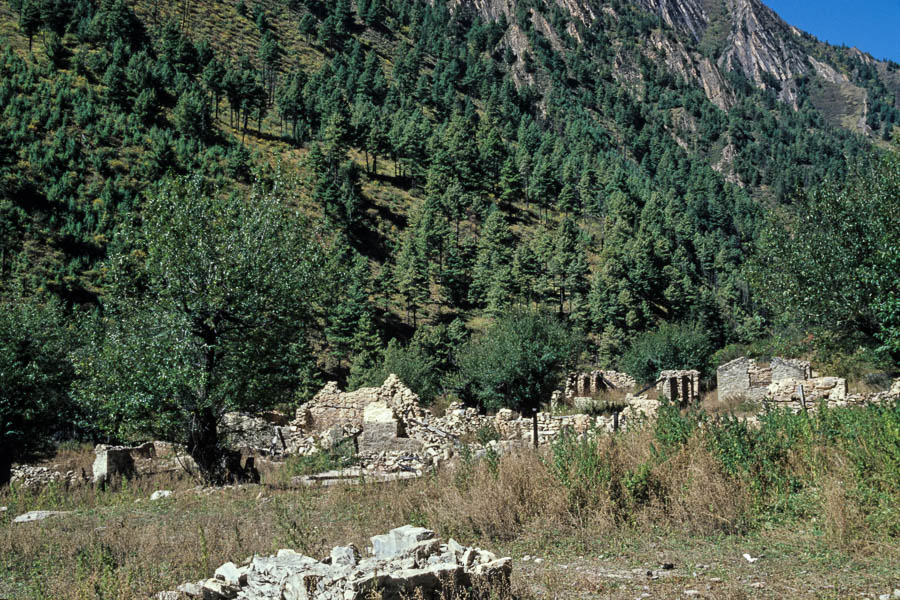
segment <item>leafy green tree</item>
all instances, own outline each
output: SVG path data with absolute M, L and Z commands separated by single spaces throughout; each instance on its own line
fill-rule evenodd
M 855 331 L 869 337 L 880 336 L 892 352 L 897 352 L 898 325 L 895 301 L 900 291 L 900 218 L 900 155 L 893 153 L 857 166 L 853 175 L 847 182 L 829 183 L 798 198 L 795 203 L 771 215 L 759 242 L 757 252 L 751 264 L 751 274 L 757 296 L 770 307 L 781 321 L 794 324 L 810 333 L 822 333 L 849 341 Z
M 368 386 L 379 386 L 392 374 L 396 375 L 419 396 L 424 404 L 430 404 L 441 392 L 440 374 L 437 370 L 435 358 L 427 353 L 425 349 L 414 343 L 403 346 L 397 339 L 391 339 L 382 353 L 379 361 L 368 369 L 352 373 L 348 385 L 353 388 Z
M 547 401 L 557 385 L 565 369 L 574 365 L 581 348 L 580 340 L 552 315 L 535 310 L 514 310 L 498 318 L 481 334 L 463 346 L 458 359 L 459 373 L 453 380 L 454 386 L 466 400 L 476 402 L 485 409 L 493 410 L 505 407 L 526 413 L 535 413 L 542 401 Z
M 72 418 L 72 404 L 69 393 L 75 370 L 67 355 L 74 347 L 73 339 L 77 339 L 75 327 L 64 325 L 65 320 L 59 306 L 52 302 L 41 304 L 34 300 L 13 299 L 0 301 L 0 487 L 9 482 L 11 461 L 23 457 L 27 452 L 35 450 Z
M 93 406 L 107 423 L 118 424 L 118 434 L 150 434 L 185 445 L 206 481 L 222 482 L 230 468 L 219 427 L 224 413 L 230 410 L 256 410 L 278 402 L 289 401 L 309 363 L 307 334 L 321 281 L 321 249 L 305 235 L 308 230 L 282 198 L 284 184 L 279 180 L 271 191 L 256 186 L 247 198 L 209 188 L 197 177 L 165 185 L 147 199 L 140 213 L 141 223 L 130 223 L 120 232 L 109 266 L 109 292 L 105 295 L 100 335 L 91 350 L 80 355 L 79 369 L 86 379 L 78 394 L 85 405 Z

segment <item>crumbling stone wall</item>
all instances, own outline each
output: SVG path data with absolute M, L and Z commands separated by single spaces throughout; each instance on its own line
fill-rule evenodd
M 671 401 L 683 404 L 689 403 L 699 402 L 699 388 L 700 372 L 696 370 L 666 370 L 659 373 L 657 380 L 657 389 L 660 394 Z
M 819 405 L 823 399 L 830 405 L 841 405 L 846 401 L 848 394 L 847 380 L 843 378 L 833 377 L 819 377 L 806 379 L 784 379 L 774 382 L 769 386 L 766 401 L 783 406 L 788 406 L 793 409 L 812 408 Z
M 325 430 L 337 426 L 355 425 L 362 426 L 366 406 L 373 402 L 383 402 L 399 413 L 420 410 L 418 396 L 402 383 L 397 376 L 392 374 L 388 377 L 383 385 L 377 388 L 363 388 L 350 392 L 342 392 L 336 382 L 329 382 L 307 403 L 298 409 L 294 424 L 309 430 Z
M 809 362 L 800 360 L 776 357 L 768 364 L 758 364 L 755 360 L 744 357 L 740 357 L 722 365 L 717 370 L 717 382 L 718 398 L 724 400 L 738 398 L 744 398 L 755 401 L 762 401 L 769 393 L 769 386 L 776 382 L 788 379 L 806 380 L 812 377 L 812 370 Z
M 570 403 L 577 397 L 584 397 L 593 396 L 604 391 L 613 390 L 630 390 L 636 386 L 636 381 L 628 374 L 610 370 L 596 370 L 588 372 L 572 372 L 567 375 L 564 394 L 566 401 Z
M 779 357 L 773 357 L 770 363 L 771 375 L 771 382 L 777 382 L 782 380 L 791 379 L 805 380 L 812 378 L 812 370 L 809 362 L 796 359 L 786 359 Z

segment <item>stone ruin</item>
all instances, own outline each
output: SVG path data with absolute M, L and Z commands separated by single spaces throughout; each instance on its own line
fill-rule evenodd
M 239 566 L 229 562 L 218 568 L 211 579 L 180 585 L 177 591 L 156 593 L 156 600 L 177 600 L 181 598 L 201 598 L 205 600 L 360 600 L 377 595 L 384 600 L 398 600 L 410 598 L 425 600 L 454 597 L 459 590 L 471 590 L 475 593 L 464 592 L 466 597 L 491 597 L 491 590 L 508 589 L 512 567 L 512 558 L 499 558 L 489 551 L 463 546 L 451 539 L 445 544 L 435 537 L 434 532 L 421 527 L 405 525 L 382 535 L 373 535 L 367 557 L 362 557 L 353 545 L 333 548 L 328 556 L 320 560 L 286 549 L 279 550 L 275 556 L 253 556 Z
M 792 408 L 813 408 L 819 405 L 822 399 L 831 405 L 838 405 L 846 400 L 848 396 L 847 379 L 835 377 L 817 377 L 804 379 L 788 378 L 779 379 L 768 386 L 765 402 L 783 406 L 787 405 Z
M 594 396 L 605 391 L 616 390 L 626 391 L 633 389 L 636 385 L 634 378 L 627 374 L 611 370 L 596 370 L 588 372 L 573 372 L 568 374 L 563 395 L 567 403 L 571 404 L 575 398 Z
M 758 364 L 755 360 L 741 357 L 720 366 L 717 370 L 718 393 L 720 399 L 730 399 L 741 398 L 785 408 L 795 411 L 815 409 L 823 403 L 831 407 L 858 406 L 883 403 L 900 399 L 900 379 L 896 379 L 889 390 L 872 393 L 849 393 L 846 378 L 820 376 L 812 370 L 809 362 L 795 359 L 773 358 L 769 364 Z
M 96 485 L 104 485 L 125 477 L 156 474 L 166 472 L 173 472 L 185 469 L 196 469 L 196 465 L 188 455 L 178 452 L 173 444 L 160 441 L 153 441 L 134 446 L 112 446 L 99 443 L 95 448 L 95 458 L 92 468 L 92 482 Z
M 260 455 L 276 457 L 307 456 L 344 444 L 349 445 L 357 464 L 353 467 L 297 479 L 296 484 L 321 485 L 352 481 L 385 481 L 419 476 L 458 455 L 465 444 L 477 455 L 489 451 L 508 452 L 534 445 L 532 415 L 523 416 L 505 408 L 492 417 L 458 403 L 450 405 L 441 418 L 421 406 L 417 395 L 391 374 L 382 386 L 342 392 L 334 381 L 327 384 L 313 399 L 298 409 L 292 420 L 279 412 L 257 416 L 235 413 L 226 414 L 224 422 L 229 441 L 246 455 Z M 866 404 L 900 396 L 900 383 L 895 384 L 897 391 L 865 396 L 848 394 L 845 380 L 838 378 L 790 378 L 789 374 L 811 375 L 807 362 L 778 360 L 763 369 L 747 358 L 723 365 L 727 392 L 727 376 L 744 370 L 743 386 L 750 387 L 751 373 L 767 372 L 761 380 L 778 376 L 778 380 L 767 384 L 763 399 L 796 410 L 814 406 L 823 399 L 833 405 Z M 582 436 L 591 432 L 609 432 L 655 416 L 660 402 L 654 398 L 628 393 L 619 412 L 606 415 L 537 413 L 538 445 L 550 443 L 566 430 Z M 153 442 L 134 447 L 98 446 L 92 479 L 99 485 L 120 477 L 179 468 L 180 462 L 191 460 L 186 456 L 177 457 L 171 444 Z M 683 404 L 699 401 L 699 371 L 663 371 L 658 379 L 657 394 Z M 597 390 L 609 372 L 594 372 L 598 375 L 581 379 L 581 391 Z M 621 384 L 634 380 L 614 377 Z
M 699 402 L 699 394 L 700 372 L 696 370 L 665 370 L 660 372 L 657 381 L 656 388 L 659 394 L 672 402 L 680 404 L 689 404 Z
M 482 415 L 476 409 L 457 403 L 451 404 L 443 417 L 435 417 L 430 410 L 421 407 L 418 396 L 403 384 L 395 375 L 390 375 L 381 387 L 342 392 L 334 382 L 328 383 L 311 401 L 300 408 L 289 427 L 287 438 L 300 443 L 289 448 L 291 453 L 303 455 L 313 454 L 329 444 L 353 443 L 357 451 L 358 467 L 304 478 L 302 483 L 319 485 L 359 478 L 361 474 L 376 480 L 385 479 L 385 475 L 408 476 L 419 475 L 454 457 L 464 444 L 476 446 L 475 453 L 488 451 L 506 452 L 533 445 L 533 423 L 530 415 L 523 416 L 508 409 L 499 410 L 495 416 Z M 559 415 L 543 412 L 537 413 L 539 445 L 549 443 L 566 429 L 580 435 L 592 430 L 613 431 L 617 423 L 621 427 L 655 413 L 658 402 L 634 397 L 617 418 L 611 415 L 592 416 L 587 414 Z M 483 435 L 493 438 L 479 449 L 477 439 Z
M 719 399 L 724 400 L 740 398 L 759 402 L 771 394 L 769 388 L 772 384 L 789 379 L 803 381 L 813 378 L 813 373 L 809 362 L 800 360 L 775 357 L 767 364 L 760 364 L 755 360 L 744 357 L 740 357 L 718 367 L 717 372 L 717 386 Z

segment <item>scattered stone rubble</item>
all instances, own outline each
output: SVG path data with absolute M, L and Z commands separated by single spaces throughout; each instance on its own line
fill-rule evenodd
M 367 598 L 377 591 L 384 600 L 398 600 L 405 598 L 438 599 L 446 596 L 441 593 L 464 588 L 488 592 L 491 588 L 508 587 L 512 566 L 512 558 L 498 558 L 493 553 L 476 548 L 464 547 L 451 539 L 445 544 L 435 537 L 434 531 L 406 525 L 382 535 L 372 536 L 368 557 L 363 558 L 354 546 L 334 547 L 327 558 L 319 560 L 283 548 L 274 556 L 255 556 L 240 566 L 228 562 L 217 569 L 213 578 L 180 586 L 177 592 L 160 592 L 155 598 L 185 598 L 255 600 L 353 600 Z
M 44 466 L 16 465 L 12 469 L 10 483 L 24 489 L 38 489 L 52 483 L 58 483 L 67 488 L 76 485 L 82 484 L 89 480 L 85 472 L 77 473 L 71 470 L 63 472 Z

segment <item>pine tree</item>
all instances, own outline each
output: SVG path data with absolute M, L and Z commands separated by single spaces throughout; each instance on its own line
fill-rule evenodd
M 24 34 L 28 37 L 29 47 L 29 53 L 32 49 L 33 35 L 38 32 L 43 24 L 41 12 L 41 5 L 39 0 L 25 0 L 22 4 L 19 19 L 19 24 Z
M 370 272 L 368 261 L 361 255 L 351 249 L 346 238 L 340 237 L 334 242 L 334 250 L 337 255 L 331 262 L 329 271 L 335 275 L 335 281 L 340 281 L 340 293 L 335 294 L 335 299 L 326 316 L 325 336 L 330 349 L 330 353 L 338 362 L 339 368 L 344 360 L 349 360 L 353 353 L 371 349 L 371 338 L 374 327 L 370 299 Z M 359 326 L 362 321 L 367 327 L 367 332 L 359 332 Z
M 429 296 L 428 281 L 429 283 L 427 261 L 416 237 L 414 230 L 410 228 L 404 234 L 401 241 L 400 249 L 397 255 L 397 264 L 394 272 L 398 290 L 404 298 L 406 305 L 407 322 L 415 326 L 417 322 L 417 313 L 427 300 Z
M 506 207 L 511 208 L 515 202 L 521 201 L 524 197 L 523 181 L 514 157 L 509 155 L 505 160 L 501 169 L 499 183 L 499 199 Z
M 470 291 L 470 301 L 477 306 L 486 306 L 494 313 L 512 300 L 512 251 L 514 240 L 502 212 L 494 208 L 489 213 L 482 226 L 478 244 Z

